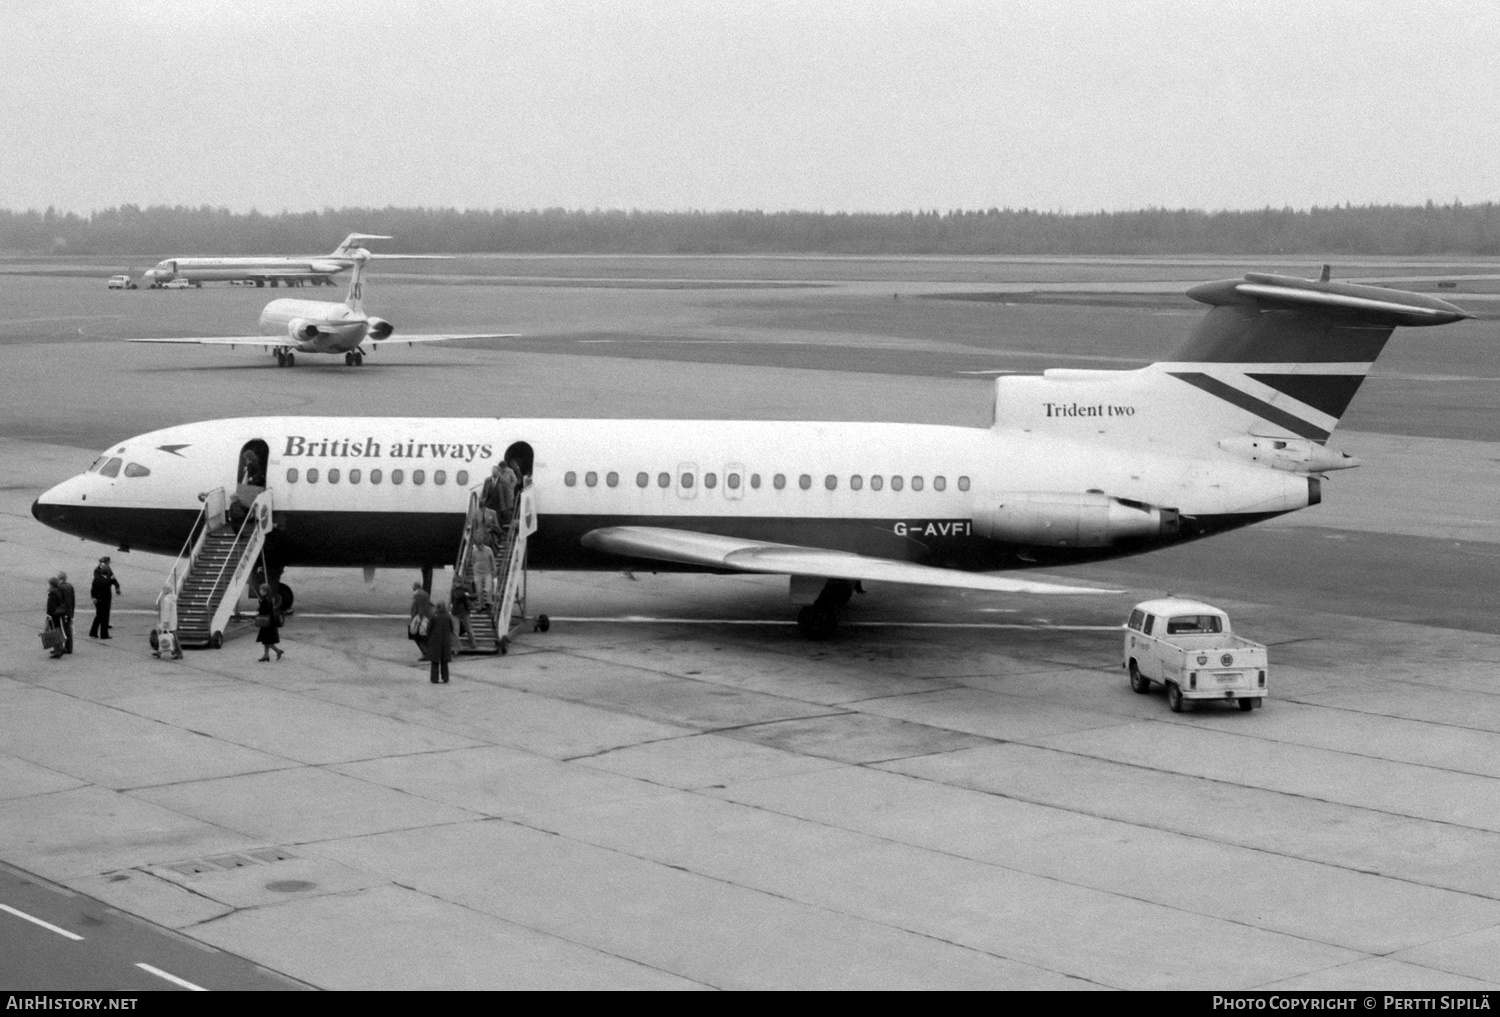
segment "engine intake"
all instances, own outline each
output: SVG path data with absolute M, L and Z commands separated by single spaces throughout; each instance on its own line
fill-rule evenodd
M 294 318 L 288 322 L 288 335 L 294 340 L 304 342 L 314 340 L 320 332 L 317 325 L 300 318 Z
M 394 331 L 394 325 L 386 320 L 371 316 L 368 320 L 368 336 L 372 339 L 377 341 L 387 339 Z
M 1027 492 L 988 498 L 973 516 L 974 533 L 989 539 L 1036 546 L 1063 547 L 1104 547 L 1126 539 L 1138 539 L 1175 535 L 1180 523 L 1178 510 L 1109 496 L 1099 492 L 1072 493 Z

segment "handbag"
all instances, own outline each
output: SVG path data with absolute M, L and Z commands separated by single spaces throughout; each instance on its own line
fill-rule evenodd
M 428 634 L 429 628 L 429 621 L 424 615 L 414 615 L 409 619 L 408 630 L 409 637 L 413 640 L 423 638 Z
M 44 649 L 49 650 L 57 649 L 63 645 L 63 636 L 61 631 L 49 618 L 46 627 L 39 633 Z
M 255 618 L 255 624 L 257 628 L 268 628 L 272 623 L 272 618 L 265 615 L 257 615 Z

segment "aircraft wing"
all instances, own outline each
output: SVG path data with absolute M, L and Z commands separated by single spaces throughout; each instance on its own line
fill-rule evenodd
M 192 344 L 240 346 L 259 346 L 267 349 L 296 345 L 286 336 L 263 335 L 241 336 L 184 337 L 180 338 L 128 337 L 124 341 L 142 343 Z
M 1116 594 L 1117 590 L 1064 585 L 953 570 L 832 550 L 759 541 L 677 529 L 636 526 L 619 526 L 591 530 L 581 538 L 587 548 L 623 556 L 681 563 L 728 571 L 809 576 L 822 578 L 877 581 L 1011 593 L 1054 594 Z
M 521 334 L 516 333 L 506 334 L 405 334 L 397 333 L 383 339 L 367 339 L 367 342 L 380 346 L 404 343 L 411 344 L 422 342 L 437 342 L 518 338 Z

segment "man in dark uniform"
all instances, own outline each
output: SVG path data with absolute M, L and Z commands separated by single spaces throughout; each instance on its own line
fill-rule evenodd
M 91 587 L 91 596 L 96 607 L 96 614 L 89 633 L 90 637 L 109 639 L 109 620 L 113 593 L 123 592 L 111 569 L 109 556 L 103 556 L 94 571 Z
M 58 577 L 50 577 L 48 581 L 48 592 L 45 611 L 47 616 L 49 629 L 54 628 L 62 632 L 63 600 Z M 64 643 L 60 642 L 49 651 L 54 659 L 64 656 Z
M 73 626 L 76 607 L 76 597 L 74 588 L 67 578 L 66 572 L 59 572 L 58 578 L 63 610 L 62 621 L 64 640 L 64 653 L 72 654 L 74 647 L 73 643 L 74 635 Z

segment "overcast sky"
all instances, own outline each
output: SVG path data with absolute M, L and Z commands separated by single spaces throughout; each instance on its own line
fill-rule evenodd
M 406 206 L 881 211 L 1019 206 L 1072 211 L 1156 206 L 1206 208 L 1500 200 L 1500 5 L 1493 2 L 1007 2 L 845 0 L 448 2 L 34 2 L 0 1 L 0 207 L 91 211 L 124 203 L 222 206 L 271 212 L 343 206 Z

